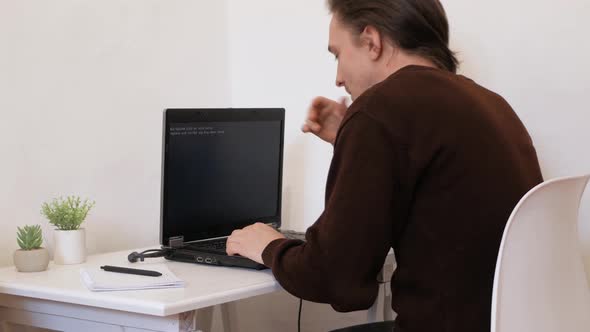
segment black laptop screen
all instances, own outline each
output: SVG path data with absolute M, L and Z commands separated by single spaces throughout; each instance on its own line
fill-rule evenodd
M 166 114 L 162 230 L 162 241 L 165 246 L 170 237 L 183 236 L 186 242 L 208 238 L 229 235 L 233 230 L 258 221 L 280 223 L 280 205 L 283 125 L 284 111 L 280 110 L 168 110 Z

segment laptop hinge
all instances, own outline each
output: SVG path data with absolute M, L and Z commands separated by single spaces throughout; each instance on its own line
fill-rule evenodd
M 179 236 L 175 237 L 170 237 L 169 240 L 169 247 L 172 248 L 179 248 L 183 246 L 184 244 L 184 237 L 182 236 Z

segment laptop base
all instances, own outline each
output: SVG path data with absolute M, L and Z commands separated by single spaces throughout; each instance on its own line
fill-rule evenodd
M 204 248 L 192 247 L 188 243 L 176 248 L 168 248 L 164 257 L 169 260 L 176 261 L 211 265 L 222 266 L 240 267 L 261 270 L 269 268 L 245 257 L 239 256 L 230 256 L 222 252 L 215 250 L 209 250 Z M 281 230 L 280 232 L 289 239 L 293 239 L 305 241 L 305 233 L 291 230 Z
M 188 250 L 180 248 L 170 249 L 164 257 L 169 260 L 174 261 L 212 265 L 218 266 L 235 267 L 240 267 L 261 270 L 269 268 L 262 264 L 260 264 L 245 257 L 239 256 L 232 256 L 212 252 Z

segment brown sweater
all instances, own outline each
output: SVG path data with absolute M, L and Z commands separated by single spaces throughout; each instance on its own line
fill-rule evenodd
M 361 95 L 350 107 L 340 127 L 327 183 L 325 211 L 306 233 L 306 242 L 282 239 L 273 241 L 265 248 L 262 257 L 282 286 L 293 295 L 310 301 L 330 303 L 337 312 L 367 309 L 375 300 L 378 289 L 376 277 L 390 248 L 394 249 L 397 265 L 391 284 L 393 308 L 398 314 L 395 332 L 486 332 L 490 330 L 491 300 L 495 264 L 503 229 L 512 210 L 523 195 L 543 180 L 533 144 L 521 121 L 503 98 L 462 76 L 427 67 L 407 66 Z

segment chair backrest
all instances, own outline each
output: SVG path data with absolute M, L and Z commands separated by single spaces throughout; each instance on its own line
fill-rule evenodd
M 493 291 L 491 332 L 590 332 L 590 291 L 585 272 L 578 232 L 578 213 L 580 201 L 590 175 L 575 177 L 561 178 L 544 182 L 531 190 L 523 197 L 513 211 L 505 228 L 496 265 Z

